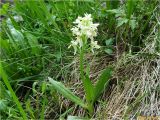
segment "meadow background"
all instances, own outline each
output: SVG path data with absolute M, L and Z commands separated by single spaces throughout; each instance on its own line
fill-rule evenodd
M 73 49 L 67 49 L 73 37 L 71 29 L 75 20 L 78 16 L 82 16 L 86 13 L 91 14 L 94 22 L 99 23 L 98 30 L 98 36 L 95 38 L 101 47 L 100 49 L 95 51 L 95 55 L 89 52 L 85 54 L 85 62 L 90 65 L 90 78 L 94 84 L 96 79 L 105 68 L 110 65 L 114 67 L 113 73 L 105 90 L 94 106 L 94 113 L 91 118 L 98 120 L 127 119 L 135 119 L 139 116 L 160 116 L 160 33 L 159 29 L 160 23 L 160 2 L 157 0 L 98 0 L 14 0 L 14 2 L 1 2 L 0 15 L 1 15 L 0 34 L 1 37 L 0 42 L 0 119 L 10 120 L 19 119 L 62 119 L 74 119 L 73 116 L 77 116 L 88 119 L 87 111 L 65 98 L 53 88 L 48 86 L 48 76 L 65 84 L 70 90 L 83 99 L 84 93 L 82 84 L 79 73 L 79 55 L 73 55 Z

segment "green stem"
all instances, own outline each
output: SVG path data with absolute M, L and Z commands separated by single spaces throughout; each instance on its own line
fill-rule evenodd
M 4 70 L 3 69 L 1 62 L 0 65 L 0 74 L 3 80 L 9 91 L 10 91 L 13 98 L 13 99 L 17 105 L 24 120 L 27 120 L 27 116 L 24 110 L 23 109 L 21 104 L 16 95 L 11 86 L 9 82 L 6 74 Z
M 88 103 L 88 107 L 89 115 L 92 116 L 94 111 L 92 110 L 94 110 L 93 105 L 93 103 Z
M 85 81 L 84 76 L 84 70 L 83 72 L 84 68 L 83 62 L 84 52 L 84 46 L 82 46 L 82 48 L 80 52 L 80 76 L 82 80 L 84 86 L 84 79 Z
M 80 77 L 81 77 L 84 88 L 85 90 L 85 82 L 84 69 L 84 58 L 83 60 L 84 56 L 84 52 L 85 46 L 82 46 L 80 53 Z M 89 115 L 92 116 L 93 112 L 93 103 L 90 102 L 92 101 L 87 101 L 88 108 L 87 106 L 87 108 L 89 112 Z

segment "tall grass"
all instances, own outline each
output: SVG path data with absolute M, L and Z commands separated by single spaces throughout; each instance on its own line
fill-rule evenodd
M 21 114 L 22 115 L 24 120 L 27 120 L 27 116 L 22 106 L 15 93 L 11 86 L 7 76 L 4 70 L 3 69 L 1 62 L 0 64 L 0 74 L 3 80 L 9 91 L 10 91 L 13 98 L 13 99 L 17 105 L 17 107 L 18 107 Z

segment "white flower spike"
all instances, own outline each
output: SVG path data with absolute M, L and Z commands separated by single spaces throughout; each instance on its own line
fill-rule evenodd
M 83 16 L 85 17 L 81 17 L 77 16 L 79 17 L 73 22 L 75 25 L 71 30 L 73 34 L 76 38 L 76 40 L 75 41 L 71 41 L 71 46 L 70 44 L 69 48 L 72 46 L 74 49 L 74 54 L 76 54 L 78 47 L 79 49 L 83 47 L 84 44 L 86 44 L 88 39 L 92 40 L 91 41 L 90 45 L 91 49 L 92 52 L 94 53 L 93 49 L 99 49 L 100 47 L 97 43 L 97 41 L 94 41 L 94 37 L 98 36 L 97 35 L 97 31 L 98 31 L 97 27 L 100 25 L 97 23 L 93 23 L 93 18 L 92 20 L 91 14 L 87 14 L 87 13 Z M 85 41 L 84 39 L 85 37 Z

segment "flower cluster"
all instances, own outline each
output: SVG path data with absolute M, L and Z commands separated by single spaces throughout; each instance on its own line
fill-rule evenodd
M 71 45 L 74 49 L 74 54 L 76 54 L 78 48 L 84 47 L 82 46 L 85 44 L 86 44 L 88 39 L 90 39 L 91 42 L 90 43 L 91 51 L 94 53 L 93 49 L 95 48 L 98 49 L 101 47 L 97 44 L 97 41 L 94 41 L 94 37 L 98 36 L 97 35 L 97 28 L 99 24 L 97 23 L 93 23 L 93 18 L 92 20 L 91 14 L 85 14 L 85 16 L 83 17 L 78 17 L 75 22 L 73 22 L 75 25 L 71 30 L 76 39 L 77 40 L 72 40 L 71 43 L 72 44 L 68 47 L 71 47 Z

